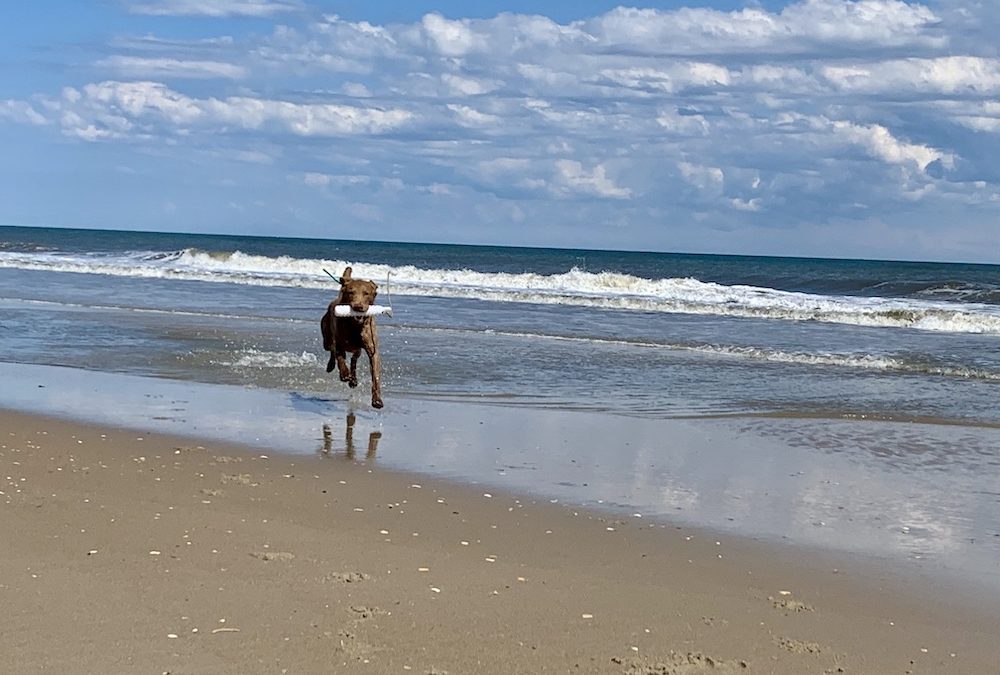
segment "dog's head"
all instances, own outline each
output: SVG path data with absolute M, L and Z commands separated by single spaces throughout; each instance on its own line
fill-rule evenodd
M 361 313 L 366 312 L 374 302 L 377 295 L 377 285 L 369 280 L 352 279 L 352 267 L 347 267 L 341 278 L 341 290 L 338 304 L 347 304 L 355 311 Z

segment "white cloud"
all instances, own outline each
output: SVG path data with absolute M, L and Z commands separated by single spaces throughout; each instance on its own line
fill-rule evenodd
M 489 93 L 498 89 L 501 85 L 499 82 L 468 77 L 461 76 L 450 73 L 445 73 L 440 77 L 453 95 L 464 96 L 474 96 Z
M 522 177 L 534 168 L 532 161 L 526 158 L 504 157 L 493 158 L 477 161 L 475 175 L 491 183 L 507 183 Z
M 219 78 L 238 79 L 246 77 L 248 72 L 246 67 L 223 62 L 206 60 L 186 60 L 170 58 L 153 58 L 117 55 L 97 61 L 94 66 L 111 70 L 120 75 L 132 78 L 180 78 L 203 79 Z
M 483 47 L 483 40 L 471 29 L 469 20 L 449 20 L 438 14 L 431 13 L 424 16 L 421 23 L 425 34 L 437 52 L 444 56 L 452 57 L 465 55 L 474 49 Z
M 342 187 L 354 187 L 370 185 L 373 182 L 371 176 L 363 175 L 328 174 L 316 172 L 306 172 L 301 178 L 304 184 L 311 187 L 324 188 L 334 185 Z M 399 185 L 394 182 L 392 186 Z M 391 182 L 398 179 L 390 179 Z
M 162 84 L 151 82 L 125 82 L 107 81 L 102 83 L 85 85 L 81 93 L 71 89 L 64 97 L 68 106 L 66 112 L 80 114 L 89 109 L 99 117 L 117 113 L 132 118 L 141 118 L 155 115 L 177 126 L 190 124 L 205 116 L 205 112 L 196 100 L 172 90 Z
M 235 158 L 240 161 L 253 164 L 272 164 L 274 161 L 274 157 L 267 153 L 257 150 L 240 150 L 235 153 Z
M 703 190 L 718 190 L 722 187 L 725 177 L 724 171 L 720 168 L 695 164 L 687 161 L 677 162 L 677 166 L 680 171 L 683 178 L 691 184 Z
M 34 109 L 32 105 L 24 101 L 10 100 L 0 101 L 0 119 L 6 118 L 15 122 L 37 125 L 46 125 L 49 121 L 46 117 Z
M 872 156 L 888 163 L 901 165 L 916 164 L 922 172 L 933 162 L 940 161 L 949 168 L 954 162 L 954 156 L 924 145 L 908 143 L 895 138 L 888 129 L 878 124 L 868 125 L 860 125 L 843 121 L 835 121 L 832 125 L 835 134 L 863 148 Z
M 807 0 L 787 5 L 779 14 L 756 8 L 727 12 L 704 8 L 683 8 L 671 11 L 619 7 L 582 25 L 597 41 L 606 46 L 652 54 L 693 54 L 738 53 L 750 50 L 766 53 L 785 53 L 836 45 L 842 48 L 872 46 L 882 48 L 908 45 L 927 47 L 943 47 L 944 39 L 931 31 L 939 18 L 926 6 L 893 0 L 861 0 L 857 2 L 838 0 Z
M 835 65 L 822 68 L 823 77 L 840 91 L 852 93 L 884 93 L 913 92 L 954 95 L 995 95 L 1000 92 L 1000 59 L 965 56 L 950 56 L 930 59 L 926 58 L 898 59 L 846 66 Z
M 498 116 L 481 112 L 469 106 L 456 104 L 448 104 L 446 107 L 453 112 L 458 123 L 466 127 L 486 127 L 496 125 L 501 121 Z
M 331 182 L 331 176 L 325 174 L 313 172 L 308 172 L 304 174 L 302 179 L 304 184 L 313 187 L 327 187 Z
M 993 133 L 1000 133 L 1000 101 L 990 100 L 972 102 L 964 101 L 943 101 L 937 103 L 937 107 L 946 115 L 949 120 L 962 126 L 975 131 Z
M 235 96 L 224 98 L 196 98 L 187 96 L 156 82 L 105 82 L 87 85 L 81 90 L 67 89 L 61 101 L 54 103 L 66 133 L 90 140 L 122 136 L 139 125 L 145 133 L 162 124 L 169 131 L 181 131 L 196 127 L 217 131 L 236 129 L 251 130 L 270 130 L 302 136 L 329 136 L 385 133 L 405 125 L 413 119 L 412 113 L 401 109 L 366 108 L 332 103 L 300 103 L 282 100 Z
M 672 109 L 661 110 L 657 117 L 656 121 L 662 128 L 674 134 L 687 135 L 697 135 L 704 136 L 710 132 L 709 124 L 702 114 L 682 114 L 675 105 Z
M 139 14 L 166 16 L 197 15 L 215 17 L 236 16 L 267 17 L 286 12 L 301 10 L 304 6 L 297 0 L 146 0 L 128 2 L 129 11 Z
M 370 98 L 372 94 L 371 90 L 361 82 L 346 82 L 341 86 L 341 90 L 345 95 L 357 98 Z
M 741 211 L 756 212 L 760 210 L 763 201 L 759 198 L 752 198 L 748 200 L 740 198 L 731 198 L 729 201 L 730 205 L 735 209 Z
M 555 192 L 562 194 L 576 193 L 616 199 L 627 199 L 632 197 L 632 191 L 618 186 L 606 175 L 606 166 L 599 163 L 589 170 L 585 169 L 581 162 L 570 160 L 556 160 L 555 165 Z
M 434 183 L 426 186 L 422 186 L 418 188 L 421 191 L 438 196 L 446 196 L 453 195 L 454 193 L 449 185 L 441 183 Z
M 731 81 L 730 73 L 727 68 L 712 63 L 696 62 L 682 62 L 671 65 L 667 68 L 635 67 L 616 69 L 604 69 L 599 74 L 607 80 L 626 88 L 644 90 L 649 92 L 672 93 L 691 87 L 727 87 Z

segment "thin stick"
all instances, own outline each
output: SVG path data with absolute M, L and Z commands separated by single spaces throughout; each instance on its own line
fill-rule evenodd
M 387 271 L 386 290 L 386 295 L 388 302 L 389 308 L 389 312 L 388 314 L 391 318 L 392 314 L 392 305 L 391 296 L 389 290 L 389 282 L 390 272 Z
M 342 284 L 343 282 L 342 278 L 336 276 L 332 274 L 324 268 L 322 268 L 322 271 L 328 275 L 329 277 L 337 282 Z

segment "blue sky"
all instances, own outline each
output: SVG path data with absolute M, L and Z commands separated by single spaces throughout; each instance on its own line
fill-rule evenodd
M 799 2 L 650 2 L 637 7 L 596 0 L 569 2 L 336 2 L 300 0 L 52 0 L 4 4 L 0 18 L 0 223 L 344 238 L 739 253 L 1000 262 L 1000 55 L 995 38 L 1000 26 L 1000 5 L 988 1 L 810 0 Z

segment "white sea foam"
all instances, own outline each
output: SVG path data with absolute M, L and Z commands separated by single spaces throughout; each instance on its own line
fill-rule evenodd
M 351 264 L 355 277 L 383 280 L 391 276 L 391 292 L 397 295 L 452 297 L 534 304 L 553 304 L 610 309 L 838 323 L 855 325 L 967 333 L 1000 334 L 1000 307 L 994 305 L 911 299 L 808 294 L 744 285 L 725 285 L 688 278 L 647 279 L 621 273 L 596 273 L 575 269 L 554 276 L 531 273 L 489 273 L 460 269 L 424 269 L 413 266 L 393 266 L 353 261 L 257 256 L 240 252 L 216 253 L 189 249 L 171 252 L 146 251 L 117 256 L 71 255 L 48 252 L 0 252 L 0 267 L 139 277 L 193 280 L 267 286 L 330 288 L 330 280 L 321 272 L 325 268 L 336 273 Z
M 233 360 L 214 361 L 216 365 L 227 367 L 258 368 L 282 368 L 313 367 L 317 365 L 318 359 L 316 355 L 308 352 L 297 354 L 290 352 L 278 352 L 253 349 L 246 349 L 235 354 Z

